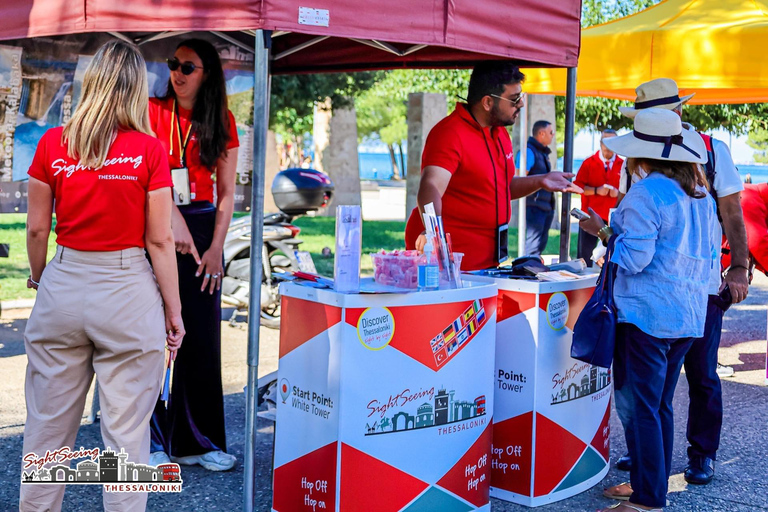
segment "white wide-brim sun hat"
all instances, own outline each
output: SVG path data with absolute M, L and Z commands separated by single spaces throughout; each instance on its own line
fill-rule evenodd
M 636 97 L 634 107 L 619 107 L 619 111 L 624 115 L 631 118 L 635 117 L 638 112 L 647 108 L 660 108 L 669 110 L 673 110 L 679 106 L 689 101 L 695 94 L 695 93 L 680 97 L 677 84 L 674 80 L 667 78 L 658 78 L 642 84 L 636 88 Z
M 693 130 L 683 130 L 681 119 L 675 112 L 659 108 L 648 108 L 638 112 L 634 119 L 634 132 L 625 135 L 603 139 L 602 142 L 612 151 L 622 156 L 630 158 L 642 158 L 696 163 L 703 164 L 707 162 L 707 151 L 702 137 Z

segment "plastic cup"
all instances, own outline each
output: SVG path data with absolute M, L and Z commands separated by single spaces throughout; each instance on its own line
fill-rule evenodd
M 465 253 L 455 252 L 453 253 L 454 263 L 457 270 L 460 270 L 461 264 L 464 254 Z
M 462 284 L 460 271 L 462 259 L 463 259 L 464 253 L 457 252 L 453 252 L 454 266 L 454 281 L 457 288 L 461 288 Z

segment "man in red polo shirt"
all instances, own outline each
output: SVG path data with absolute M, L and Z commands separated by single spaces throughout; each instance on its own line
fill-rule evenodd
M 510 200 L 524 197 L 543 188 L 550 191 L 581 193 L 580 189 L 568 180 L 573 174 L 553 173 L 524 177 L 514 177 L 515 170 L 511 140 L 505 127 L 514 124 L 525 101 L 521 84 L 525 77 L 517 67 L 508 62 L 492 61 L 479 64 L 474 68 L 470 79 L 467 104 L 459 103 L 453 113 L 438 123 L 431 131 L 427 139 L 422 158 L 422 172 L 418 197 L 418 209 L 413 210 L 406 226 L 406 247 L 422 249 L 424 243 L 422 213 L 425 204 L 434 203 L 436 215 L 442 215 L 445 232 L 450 233 L 454 252 L 463 252 L 462 270 L 474 270 L 495 267 L 505 259 L 506 247 L 498 248 L 499 233 L 508 225 L 511 213 Z
M 614 153 L 603 144 L 604 139 L 616 136 L 616 132 L 612 130 L 604 130 L 601 134 L 600 149 L 593 155 L 583 162 L 576 176 L 574 183 L 583 189 L 581 210 L 589 213 L 590 206 L 607 224 L 610 208 L 616 208 L 620 176 L 623 160 Z M 591 267 L 591 255 L 597 243 L 597 238 L 579 228 L 577 258 L 583 258 Z

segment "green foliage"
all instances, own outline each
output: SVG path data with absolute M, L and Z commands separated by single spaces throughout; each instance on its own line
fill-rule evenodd
M 26 288 L 26 280 L 30 274 L 26 248 L 26 233 L 25 229 L 27 214 L 1 214 L 0 219 L 0 242 L 10 244 L 10 258 L 0 258 L 0 301 L 13 300 L 25 298 L 35 298 L 36 291 Z M 52 231 L 48 241 L 48 258 L 52 257 L 55 252 L 56 242 L 56 236 Z
M 355 104 L 357 114 L 358 136 L 360 140 L 378 136 L 386 145 L 393 145 L 401 142 L 407 138 L 406 107 L 404 101 L 393 101 L 384 95 L 375 86 L 356 99 Z
M 758 128 L 749 133 L 747 144 L 751 147 L 756 150 L 753 157 L 755 162 L 764 163 L 768 163 L 768 131 L 764 128 Z
M 403 142 L 407 137 L 407 126 L 406 119 L 408 95 L 416 92 L 439 93 L 445 94 L 448 100 L 449 110 L 453 109 L 455 100 L 466 95 L 466 90 L 469 78 L 470 70 L 445 69 L 436 69 L 432 70 L 395 70 L 382 74 L 373 86 L 362 93 L 356 100 L 356 109 L 358 116 L 358 134 L 361 139 L 378 135 L 383 142 L 391 146 Z
M 243 92 L 231 95 L 228 98 L 228 105 L 235 118 L 239 120 L 246 125 L 250 127 L 253 123 L 253 90 L 251 89 Z
M 586 28 L 595 25 L 604 23 L 633 14 L 660 2 L 660 0 L 583 0 L 582 7 L 582 27 Z
M 29 274 L 25 241 L 26 214 L 2 214 L 0 218 L 0 240 L 11 245 L 10 258 L 0 259 L 0 300 L 10 300 L 35 297 L 35 291 L 26 288 L 26 280 Z M 304 242 L 300 248 L 310 252 L 319 273 L 328 276 L 333 276 L 333 257 L 326 258 L 321 255 L 323 247 L 328 247 L 335 252 L 335 219 L 326 217 L 301 217 L 294 222 L 302 230 L 300 236 Z M 372 265 L 369 254 L 383 249 L 387 250 L 402 249 L 405 245 L 404 239 L 405 221 L 363 221 L 363 245 L 362 272 L 366 275 L 372 275 Z M 545 254 L 557 254 L 559 250 L 559 231 L 551 230 Z M 517 254 L 517 229 L 510 228 L 509 240 L 510 254 Z M 55 233 L 50 234 L 48 252 L 50 258 L 55 252 Z M 571 237 L 572 256 L 575 256 L 576 234 Z M 236 213 L 234 218 L 243 217 L 246 213 Z
M 359 73 L 339 73 L 292 75 L 277 75 L 272 77 L 270 101 L 270 127 L 285 138 L 294 139 L 312 131 L 312 127 L 315 102 L 323 102 L 326 98 L 330 98 L 334 106 L 347 106 L 351 98 L 373 85 L 381 74 L 380 72 L 361 72 Z
M 328 247 L 335 252 L 335 219 L 326 217 L 302 217 L 293 222 L 302 229 L 300 237 L 304 242 L 300 248 L 310 252 L 318 272 L 323 275 L 333 277 L 333 257 L 324 258 L 321 253 L 324 247 Z M 405 248 L 404 236 L 405 222 L 401 221 L 363 221 L 362 253 L 361 270 L 363 275 L 371 276 L 373 270 L 370 254 L 383 249 L 388 251 Z M 550 229 L 548 242 L 544 254 L 559 254 L 560 231 Z M 517 254 L 517 227 L 510 227 L 509 234 L 509 250 L 512 255 Z M 571 257 L 575 257 L 577 245 L 577 233 L 571 233 Z
M 683 119 L 702 131 L 708 131 L 723 128 L 734 134 L 743 134 L 749 132 L 755 124 L 765 128 L 768 117 L 768 107 L 764 104 L 738 104 L 736 105 L 701 105 L 684 107 Z M 577 132 L 584 129 L 598 131 L 608 128 L 617 129 L 632 127 L 632 120 L 621 115 L 618 110 L 619 106 L 631 105 L 630 103 L 603 98 L 582 97 L 577 99 L 575 124 Z M 582 24 L 584 28 L 630 15 L 658 3 L 661 0 L 584 0 L 582 7 Z M 565 100 L 561 96 L 556 99 L 558 133 L 563 133 Z

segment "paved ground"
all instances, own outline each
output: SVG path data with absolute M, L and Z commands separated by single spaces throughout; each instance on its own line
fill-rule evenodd
M 736 377 L 724 380 L 725 423 L 716 479 L 711 485 L 703 487 L 686 486 L 681 474 L 684 468 L 684 424 L 687 406 L 687 386 L 683 377 L 676 393 L 676 453 L 670 485 L 670 512 L 768 510 L 768 473 L 764 465 L 768 459 L 768 390 L 765 386 L 766 314 L 768 310 L 768 277 L 757 277 L 746 303 L 733 307 L 726 315 L 720 360 L 737 368 Z M 23 347 L 22 336 L 29 310 L 4 311 L 0 324 L 0 462 L 0 512 L 15 510 L 18 494 L 24 411 L 23 378 L 26 361 Z M 243 466 L 226 473 L 210 473 L 197 467 L 183 469 L 184 489 L 181 495 L 150 495 L 148 511 L 233 511 L 242 509 Z M 242 323 L 237 329 L 223 324 L 223 359 L 229 448 L 241 461 L 244 450 L 244 386 L 246 382 L 246 332 Z M 260 420 L 258 427 L 256 501 L 256 511 L 270 511 L 271 493 L 272 424 Z M 626 480 L 628 475 L 612 469 L 602 484 L 574 498 L 540 508 L 541 512 L 594 511 L 611 503 L 600 494 L 604 485 L 612 485 Z M 69 486 L 64 503 L 64 511 L 101 511 L 100 488 L 91 486 Z M 259 371 L 262 375 L 276 369 L 278 336 L 276 331 L 262 329 L 262 348 Z M 85 447 L 100 446 L 99 425 L 82 424 L 76 445 Z M 624 452 L 623 435 L 614 413 L 612 424 L 612 458 Z M 493 511 L 522 511 L 524 507 L 493 500 Z

